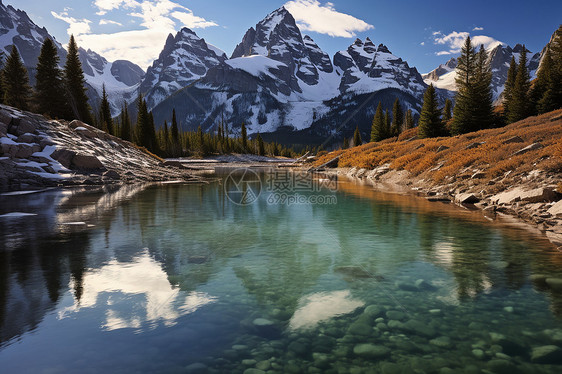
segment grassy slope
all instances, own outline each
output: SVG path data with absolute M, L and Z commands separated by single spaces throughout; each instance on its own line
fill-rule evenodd
M 502 128 L 485 130 L 453 137 L 409 140 L 418 133 L 416 129 L 409 130 L 395 138 L 376 143 L 370 143 L 347 150 L 333 152 L 321 157 L 315 164 L 320 165 L 341 154 L 338 166 L 371 169 L 388 163 L 391 169 L 408 171 L 414 176 L 440 184 L 450 183 L 459 178 L 468 178 L 477 171 L 481 172 L 483 181 L 503 176 L 510 171 L 515 171 L 519 176 L 534 170 L 557 174 L 562 171 L 562 109 L 536 117 L 531 117 Z M 537 142 L 542 144 L 543 148 L 518 155 L 512 155 L 524 147 Z M 525 142 L 505 144 L 506 140 L 518 135 Z M 485 143 L 471 149 L 466 149 L 469 145 L 476 142 Z M 439 146 L 443 149 L 438 152 Z

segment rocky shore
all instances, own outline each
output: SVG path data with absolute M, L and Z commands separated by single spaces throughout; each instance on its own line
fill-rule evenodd
M 0 191 L 27 190 L 58 186 L 125 184 L 177 180 L 199 182 L 200 178 L 195 176 L 189 171 L 176 165 L 171 165 L 131 143 L 110 135 L 98 129 L 76 120 L 70 122 L 59 120 L 50 120 L 40 115 L 21 111 L 0 104 Z

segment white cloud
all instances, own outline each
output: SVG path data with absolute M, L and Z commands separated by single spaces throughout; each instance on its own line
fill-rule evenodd
M 484 27 L 474 27 L 472 31 L 483 31 L 484 29 Z
M 454 31 L 448 34 L 444 34 L 439 31 L 437 32 L 433 32 L 434 40 L 434 44 L 446 46 L 446 50 L 436 52 L 436 55 L 447 55 L 460 53 L 462 47 L 466 39 L 471 34 L 468 32 L 458 32 Z M 481 35 L 471 36 L 472 46 L 478 47 L 483 44 L 486 49 L 491 49 L 503 43 L 489 36 Z
M 95 0 L 94 4 L 99 11 L 97 15 L 104 15 L 113 10 L 122 9 L 128 9 L 130 17 L 139 18 L 141 29 L 129 30 L 112 33 L 93 33 L 90 28 L 90 20 L 78 20 L 69 16 L 68 10 L 59 14 L 52 12 L 53 16 L 69 24 L 68 33 L 75 35 L 78 44 L 87 49 L 91 49 L 101 54 L 109 60 L 125 59 L 133 62 L 146 69 L 158 55 L 163 47 L 167 37 L 170 33 L 175 34 L 181 27 L 198 28 L 205 28 L 218 25 L 214 22 L 195 15 L 191 10 L 178 3 L 171 0 Z M 107 17 L 99 21 L 100 25 L 112 24 L 117 25 L 123 24 Z
M 425 45 L 425 42 L 421 42 L 420 45 L 423 46 Z
M 356 32 L 362 32 L 375 28 L 364 21 L 347 14 L 336 11 L 334 7 L 333 3 L 328 2 L 323 5 L 317 0 L 293 0 L 285 3 L 285 8 L 292 14 L 301 30 L 306 31 L 311 31 L 336 37 L 344 37 L 348 38 L 356 36 Z
M 51 11 L 52 16 L 65 22 L 69 24 L 67 31 L 68 35 L 73 35 L 76 37 L 80 35 L 90 33 L 91 31 L 90 25 L 91 21 L 86 19 L 77 19 L 69 16 L 67 11 L 65 11 L 58 13 Z
M 99 25 L 107 25 L 111 24 L 112 25 L 123 26 L 122 24 L 116 21 L 106 19 L 102 19 L 99 21 Z

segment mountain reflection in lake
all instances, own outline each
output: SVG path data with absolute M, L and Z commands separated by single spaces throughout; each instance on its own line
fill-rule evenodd
M 342 182 L 338 192 L 322 191 L 337 196 L 337 205 L 268 205 L 265 189 L 255 203 L 245 206 L 233 204 L 225 195 L 221 182 L 204 185 L 159 185 L 51 191 L 30 195 L 0 196 L 0 215 L 20 211 L 37 215 L 0 218 L 0 361 L 1 372 L 181 372 L 210 371 L 242 373 L 248 368 L 276 372 L 298 372 L 390 370 L 437 372 L 442 369 L 509 370 L 557 372 L 562 332 L 560 320 L 562 297 L 543 282 L 546 277 L 561 278 L 559 258 L 547 241 L 524 230 L 486 221 L 481 214 L 406 196 L 378 193 L 365 186 Z

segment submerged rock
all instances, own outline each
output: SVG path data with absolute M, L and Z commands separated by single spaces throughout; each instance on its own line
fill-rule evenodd
M 354 354 L 361 357 L 372 358 L 380 358 L 385 357 L 390 354 L 390 349 L 384 346 L 367 343 L 363 344 L 359 344 L 355 346 L 353 350 Z
M 554 345 L 547 345 L 543 346 L 532 348 L 531 357 L 531 361 L 536 363 L 551 364 L 558 363 L 562 362 L 562 350 L 558 346 Z

